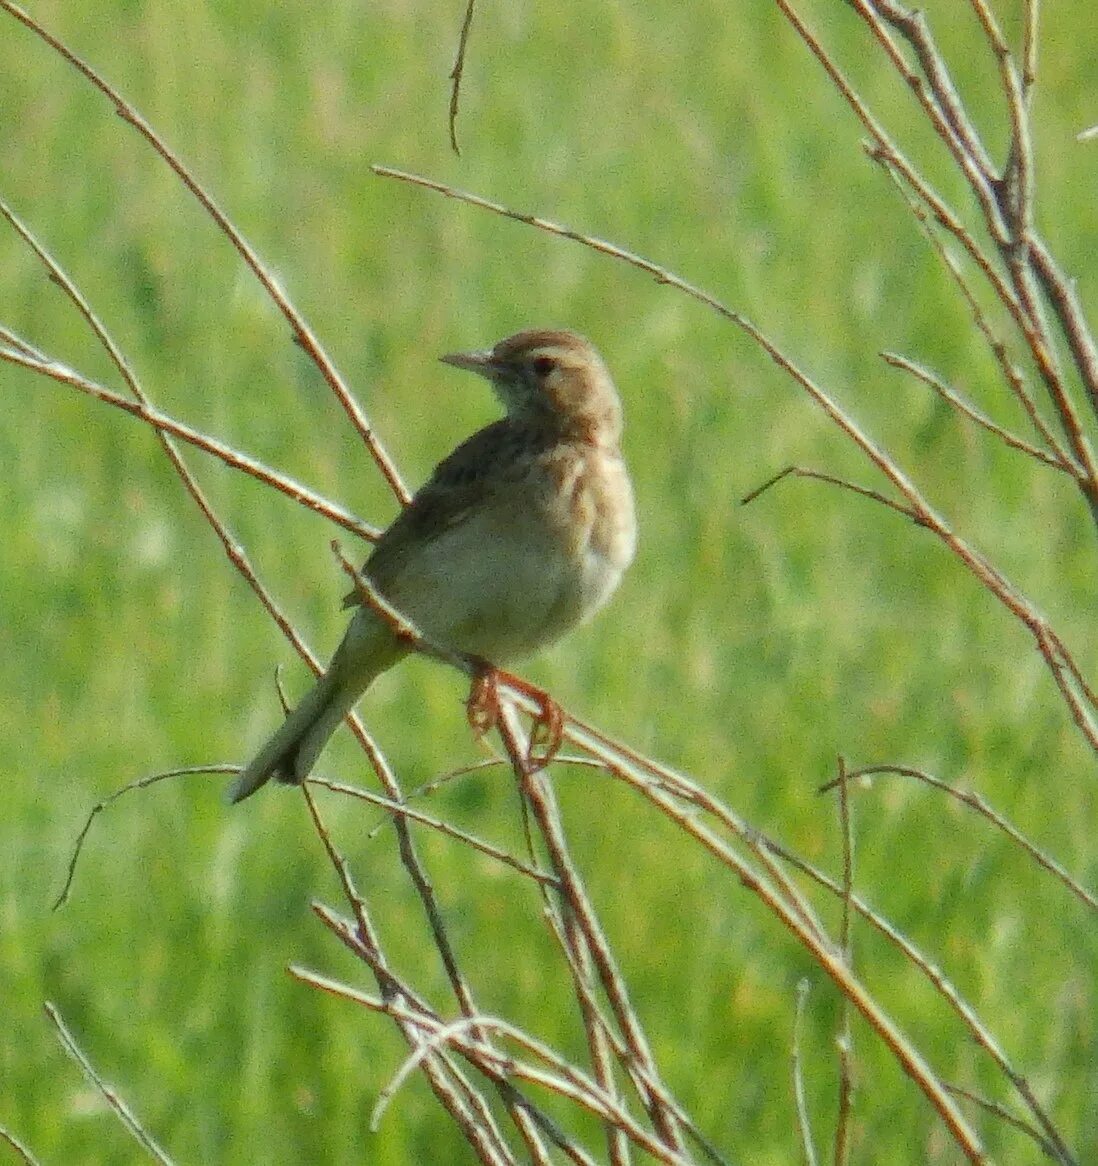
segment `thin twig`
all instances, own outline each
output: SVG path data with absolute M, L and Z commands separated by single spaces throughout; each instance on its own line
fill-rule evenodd
M 1038 372 L 1053 403 L 1059 422 L 1073 450 L 1073 459 L 1082 467 L 1077 479 L 1090 490 L 1098 478 L 1098 465 L 1063 374 L 1054 348 L 1031 314 L 1032 302 L 1024 299 L 1008 284 L 990 259 L 976 243 L 971 233 L 945 202 L 922 181 L 896 147 L 890 142 L 886 144 L 876 143 L 868 148 L 869 156 L 890 171 L 926 208 L 932 219 L 963 247 L 991 288 L 998 300 L 1007 310 L 1025 341 Z M 1095 502 L 1087 495 L 1089 505 L 1095 510 Z
M 432 795 L 449 783 L 466 776 L 495 769 L 500 770 L 506 769 L 508 775 L 512 772 L 509 759 L 501 756 L 491 756 L 475 762 L 457 766 L 410 790 L 406 796 L 406 804 L 411 804 L 420 799 Z M 601 764 L 593 757 L 576 754 L 558 754 L 552 759 L 557 766 L 567 765 L 601 770 Z M 370 830 L 370 837 L 386 827 L 388 820 Z M 481 738 L 482 745 L 488 738 Z
M 786 467 L 769 478 L 740 499 L 741 505 L 748 505 L 787 478 L 796 477 L 819 481 L 839 487 L 876 502 L 892 510 L 918 525 L 923 525 L 919 516 L 915 510 L 896 502 L 880 492 L 825 472 L 795 465 Z
M 1058 1148 L 1043 1136 L 1039 1130 L 1008 1111 L 1001 1105 L 960 1087 L 947 1084 L 950 1093 L 956 1097 L 971 1102 L 982 1110 L 1006 1124 L 1030 1137 L 1047 1157 L 1059 1160 Z
M 945 61 L 937 47 L 924 12 L 889 0 L 852 0 L 852 5 L 885 51 L 898 75 L 922 107 L 929 123 L 950 152 L 957 167 L 978 200 L 990 233 L 997 243 L 1005 241 L 1007 234 L 996 195 L 990 158 L 960 99 Z M 918 71 L 911 67 L 893 38 L 890 28 L 910 47 L 918 63 Z M 809 46 L 818 59 L 828 55 L 825 49 Z M 784 12 L 792 8 L 782 0 L 777 0 Z M 819 45 L 817 38 L 806 28 L 807 37 Z
M 475 0 L 468 0 L 459 37 L 458 46 L 450 76 L 452 83 L 449 107 L 449 132 L 451 146 L 455 155 L 460 155 L 456 131 L 456 125 L 459 109 L 459 97 L 465 62 L 468 41 L 474 14 Z
M 981 795 L 973 791 L 960 789 L 915 767 L 892 764 L 882 764 L 861 767 L 847 775 L 850 780 L 876 775 L 889 774 L 914 778 L 926 785 L 940 791 L 976 811 L 1014 842 L 1036 863 L 1060 881 L 1066 889 L 1091 910 L 1098 912 L 1098 897 L 1070 875 L 1063 866 L 1029 840 L 1001 814 L 990 806 Z M 839 782 L 831 782 L 822 788 L 822 792 L 834 787 Z
M 0 1138 L 10 1146 L 22 1159 L 29 1166 L 41 1166 L 39 1161 L 24 1144 L 12 1132 L 0 1125 Z
M 1029 93 L 1037 78 L 1038 39 L 1039 25 L 1039 0 L 1026 0 L 1023 46 L 1023 85 L 1028 99 Z
M 8 346 L 16 352 L 22 355 L 44 363 L 49 363 L 49 358 L 23 338 L 4 326 L 0 325 L 0 344 Z
M 853 1101 L 853 1037 L 850 1002 L 844 997 L 841 1003 L 841 1017 L 837 1042 L 839 1069 L 839 1083 L 836 1122 L 833 1144 L 833 1166 L 847 1166 L 851 1150 L 850 1124 Z M 842 844 L 842 883 L 840 941 L 846 962 L 853 969 L 853 945 L 852 941 L 854 849 L 852 822 L 848 791 L 849 776 L 844 757 L 837 758 L 839 798 L 839 814 Z
M 899 354 L 885 351 L 880 353 L 881 358 L 892 367 L 905 371 L 927 386 L 951 407 L 1000 440 L 1006 445 L 1060 471 L 1070 472 L 1070 465 L 1054 454 L 1050 454 L 1008 431 L 988 417 L 924 366 Z
M 133 781 L 116 790 L 92 806 L 82 827 L 74 841 L 63 886 L 52 907 L 55 912 L 67 903 L 74 880 L 76 868 L 87 837 L 97 816 L 119 799 L 130 792 L 147 788 L 162 781 L 183 776 L 236 774 L 241 770 L 238 765 L 227 763 L 173 769 L 152 774 Z
M 1034 186 L 1033 151 L 1029 122 L 1028 86 L 1019 74 L 996 17 L 986 0 L 970 0 L 999 66 L 1001 85 L 1011 120 L 1011 139 L 1007 162 L 997 188 L 1000 208 L 1013 234 L 1012 249 L 1016 255 L 1024 256 L 1030 244 L 1033 221 Z
M 57 1031 L 60 1040 L 64 1048 L 77 1063 L 89 1081 L 98 1091 L 122 1124 L 146 1151 L 163 1166 L 173 1166 L 173 1161 L 146 1130 L 120 1094 L 101 1077 L 64 1022 L 56 1005 L 48 1001 L 44 1005 L 44 1010 Z
M 389 816 L 401 816 L 460 842 L 529 878 L 548 887 L 556 887 L 560 884 L 556 876 L 526 863 L 504 850 L 439 818 L 413 808 L 405 803 L 398 803 L 388 798 L 357 787 L 313 775 L 308 780 L 309 784 L 321 787 L 367 803 L 387 811 Z
M 1065 340 L 1071 352 L 1080 376 L 1084 382 L 1094 415 L 1098 418 L 1098 348 L 1078 298 L 1074 281 L 1065 276 L 1046 244 L 1039 238 L 1031 238 L 1029 249 L 1037 282 L 1052 305 Z
M 995 332 L 967 276 L 931 221 L 926 208 L 890 165 L 885 157 L 871 150 L 869 156 L 881 166 L 899 193 L 967 304 L 973 320 L 984 339 L 1010 391 L 1021 407 L 1035 430 L 1053 453 L 1061 468 L 1081 481 L 1084 475 L 1083 469 L 1068 453 L 1038 409 L 1027 387 L 1022 373 L 1011 357 L 1006 344 Z
M 511 706 L 502 707 L 499 725 L 500 735 L 522 787 L 524 800 L 528 803 L 560 883 L 569 918 L 565 922 L 565 935 L 574 920 L 582 934 L 583 945 L 575 965 L 580 981 L 586 978 L 585 959 L 591 958 L 631 1057 L 644 1069 L 648 1080 L 659 1080 L 647 1037 L 633 1008 L 621 973 L 569 852 L 552 790 L 543 772 L 529 764 L 529 750 Z M 677 1154 L 684 1148 L 674 1118 L 661 1095 L 662 1091 L 651 1090 L 642 1098 L 662 1142 Z M 599 1084 L 611 1096 L 616 1096 L 616 1086 L 605 1057 L 598 1017 L 584 1009 L 589 1045 Z M 614 1128 L 607 1127 L 608 1147 L 613 1162 L 624 1161 L 624 1149 Z
M 791 1057 L 795 1108 L 800 1134 L 800 1138 L 806 1166 L 817 1166 L 817 1158 L 814 1145 L 804 1086 L 801 1053 L 801 1037 L 805 1007 L 810 988 L 808 979 L 801 979 L 797 986 Z
M 370 541 L 377 540 L 378 529 L 365 523 L 289 476 L 271 470 L 268 466 L 140 401 L 131 400 L 91 380 L 60 362 L 28 354 L 14 347 L 0 347 L 0 358 L 33 371 L 120 410 L 150 426 L 157 433 L 170 434 L 217 458 L 225 464 L 277 490 L 294 501 L 348 531 Z
M 618 1098 L 619 1092 L 613 1069 L 612 1054 L 616 1054 L 630 1071 L 634 1063 L 622 1039 L 618 1036 L 596 997 L 597 986 L 592 964 L 590 949 L 582 929 L 569 909 L 563 895 L 557 900 L 541 887 L 544 917 L 569 970 L 596 1082 L 610 1095 Z M 628 1144 L 620 1131 L 609 1125 L 604 1131 L 609 1159 L 614 1166 L 628 1162 Z M 533 845 L 530 809 L 525 798 L 522 803 L 524 829 L 529 847 Z

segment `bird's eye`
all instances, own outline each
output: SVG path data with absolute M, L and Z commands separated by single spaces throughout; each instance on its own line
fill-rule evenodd
M 545 356 L 538 356 L 533 360 L 532 365 L 534 372 L 538 377 L 543 379 L 549 375 L 553 370 L 555 366 L 555 362 L 551 357 Z

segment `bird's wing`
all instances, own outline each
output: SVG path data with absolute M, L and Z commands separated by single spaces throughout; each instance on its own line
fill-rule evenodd
M 508 488 L 510 475 L 500 475 L 500 467 L 515 465 L 513 443 L 529 444 L 530 436 L 504 418 L 480 430 L 460 445 L 437 466 L 430 478 L 384 532 L 364 565 L 363 572 L 384 594 L 416 556 L 418 549 L 428 545 L 447 531 L 460 524 L 485 502 L 486 479 L 491 480 L 493 489 Z M 350 608 L 362 602 L 356 588 L 345 597 L 343 605 Z

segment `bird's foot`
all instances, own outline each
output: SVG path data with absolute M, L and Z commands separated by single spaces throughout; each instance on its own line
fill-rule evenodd
M 477 667 L 473 675 L 469 695 L 466 702 L 466 710 L 468 722 L 478 739 L 496 726 L 500 715 L 498 685 L 499 673 L 494 667 L 485 664 Z
M 500 716 L 499 685 L 500 681 L 529 697 L 538 707 L 532 726 L 525 762 L 532 772 L 544 767 L 557 755 L 563 739 L 564 715 L 560 705 L 545 691 L 512 674 L 484 663 L 474 674 L 466 707 L 468 722 L 478 737 L 489 731 L 497 725 Z

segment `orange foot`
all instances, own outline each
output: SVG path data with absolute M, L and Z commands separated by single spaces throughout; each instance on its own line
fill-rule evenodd
M 526 762 L 534 770 L 544 767 L 557 755 L 563 739 L 564 716 L 560 707 L 547 692 L 511 674 L 482 662 L 475 671 L 466 705 L 468 722 L 478 737 L 495 727 L 500 715 L 498 686 L 501 681 L 526 695 L 539 707 L 532 728 Z

